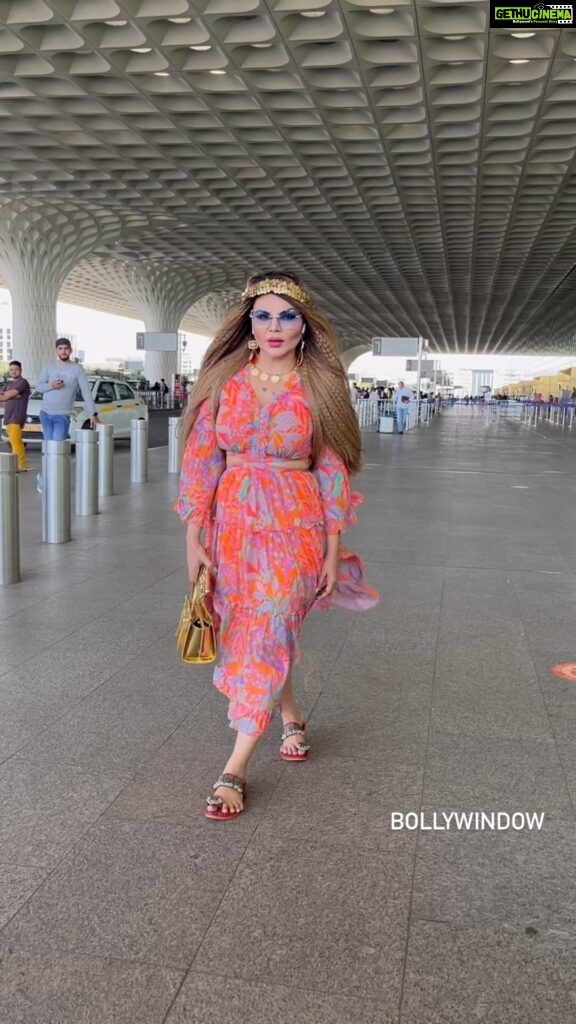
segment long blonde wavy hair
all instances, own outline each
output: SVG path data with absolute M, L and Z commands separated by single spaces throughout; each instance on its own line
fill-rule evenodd
M 352 405 L 348 381 L 333 332 L 327 320 L 318 310 L 287 295 L 280 295 L 302 314 L 305 327 L 304 338 L 304 356 L 299 371 L 313 417 L 313 440 L 312 465 L 317 464 L 324 446 L 328 445 L 338 454 L 349 471 L 355 474 L 361 467 L 361 438 L 357 418 Z M 248 362 L 250 353 L 246 346 L 252 330 L 249 314 L 256 298 L 248 298 L 235 307 L 220 325 L 204 357 L 197 382 L 190 397 L 183 419 L 182 446 L 183 451 L 201 406 L 207 398 L 211 400 L 216 415 L 220 393 L 225 384 Z M 292 273 L 275 271 L 250 276 L 247 288 L 267 279 L 285 279 L 303 288 L 299 278 Z

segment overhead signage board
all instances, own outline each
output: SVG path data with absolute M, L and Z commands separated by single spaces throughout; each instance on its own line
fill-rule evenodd
M 422 360 L 420 366 L 421 373 L 425 375 L 434 373 L 435 363 L 433 360 Z M 418 372 L 418 359 L 408 359 L 406 362 L 406 372 Z
M 178 352 L 178 336 L 177 332 L 164 333 L 158 332 L 138 332 L 136 335 L 136 350 L 153 351 Z
M 372 355 L 379 356 L 388 356 L 392 357 L 403 356 L 417 356 L 420 342 L 420 338 L 398 337 L 372 337 Z

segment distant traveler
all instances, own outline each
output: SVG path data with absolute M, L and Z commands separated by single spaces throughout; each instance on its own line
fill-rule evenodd
M 397 428 L 399 435 L 404 432 L 410 404 L 414 399 L 414 394 L 412 390 L 404 385 L 404 381 L 400 380 L 396 391 L 394 397 L 396 416 Z
M 97 417 L 89 383 L 85 373 L 81 366 L 71 361 L 71 345 L 67 338 L 58 338 L 55 343 L 57 359 L 44 367 L 35 388 L 43 395 L 40 417 L 44 440 L 64 440 L 68 437 L 71 415 L 79 387 L 85 403 L 85 410 L 90 419 L 90 425 L 94 427 L 101 422 Z
M 4 426 L 9 439 L 11 449 L 18 459 L 18 472 L 27 472 L 26 450 L 22 440 L 22 428 L 25 424 L 30 390 L 29 382 L 22 375 L 21 362 L 14 360 L 9 363 L 9 372 L 11 380 L 0 394 L 0 402 L 4 404 Z

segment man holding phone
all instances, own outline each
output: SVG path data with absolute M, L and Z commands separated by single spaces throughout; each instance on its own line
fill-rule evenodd
M 89 382 L 81 366 L 71 361 L 71 345 L 67 338 L 58 338 L 55 343 L 57 360 L 44 366 L 36 385 L 36 390 L 43 395 L 40 419 L 45 440 L 65 440 L 68 436 L 71 416 L 78 387 L 85 402 L 85 410 L 90 419 L 90 426 L 95 427 L 100 421 L 96 415 Z

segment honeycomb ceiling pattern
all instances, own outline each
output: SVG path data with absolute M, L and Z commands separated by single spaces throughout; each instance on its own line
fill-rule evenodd
M 132 293 L 121 288 L 132 263 L 157 264 L 190 282 L 190 306 L 202 299 L 239 288 L 249 271 L 282 267 L 298 270 L 336 323 L 343 348 L 367 346 L 372 335 L 423 335 L 439 351 L 572 351 L 576 346 L 573 280 L 576 275 L 576 36 L 575 30 L 489 31 L 488 3 L 369 0 L 0 0 L 0 201 L 54 200 L 135 217 L 115 242 L 101 245 L 69 274 L 60 297 L 116 312 L 137 313 Z M 182 326 L 196 326 L 220 304 L 217 298 L 189 310 Z

